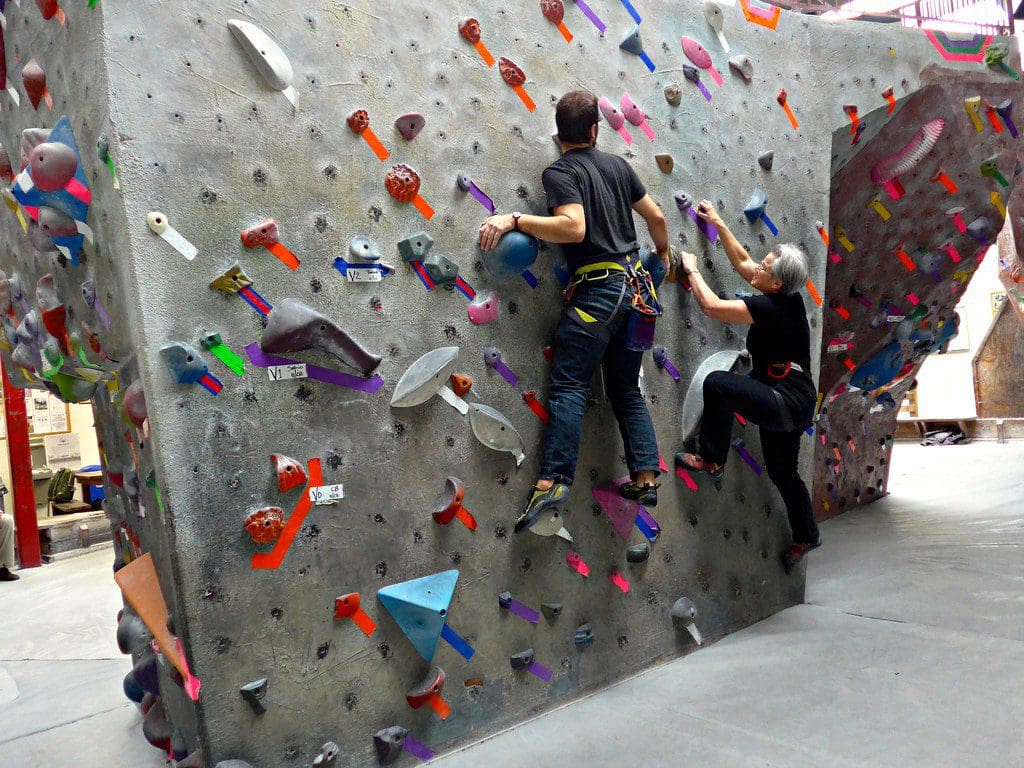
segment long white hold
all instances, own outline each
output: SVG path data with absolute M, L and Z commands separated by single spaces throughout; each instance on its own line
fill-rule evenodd
M 297 98 L 292 82 L 294 74 L 290 60 L 278 44 L 262 29 L 249 22 L 231 18 L 228 22 L 229 28 L 249 57 L 266 83 L 275 90 L 281 91 L 295 107 Z

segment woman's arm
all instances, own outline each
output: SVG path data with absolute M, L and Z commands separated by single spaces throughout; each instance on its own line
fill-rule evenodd
M 731 231 L 721 218 L 710 201 L 705 199 L 698 204 L 697 214 L 702 219 L 715 226 L 718 230 L 725 252 L 737 273 L 746 281 L 750 281 L 757 264 L 750 258 L 749 254 L 738 241 Z
M 723 300 L 712 291 L 705 281 L 697 268 L 695 255 L 687 252 L 682 252 L 682 259 L 683 269 L 691 285 L 693 293 L 703 313 L 710 318 L 726 323 L 745 324 L 753 324 L 753 319 L 745 302 L 741 300 Z
M 584 207 L 576 202 L 554 207 L 552 216 L 541 216 L 524 214 L 520 217 L 519 226 L 520 231 L 551 243 L 579 243 L 585 238 L 586 230 Z M 481 224 L 479 235 L 479 245 L 484 252 L 494 248 L 502 236 L 514 228 L 514 222 L 511 214 L 491 216 Z

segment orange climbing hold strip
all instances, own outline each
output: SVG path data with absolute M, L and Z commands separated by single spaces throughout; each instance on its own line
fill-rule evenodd
M 293 252 L 280 242 L 265 247 L 286 266 L 290 269 L 294 271 L 298 269 L 300 262 Z
M 371 636 L 376 631 L 376 624 L 368 614 L 360 608 L 355 612 L 351 618 L 358 628 L 367 636 Z
M 373 132 L 371 128 L 367 127 L 360 132 L 360 134 L 376 155 L 380 161 L 384 161 L 388 159 L 390 153 L 383 145 Z
M 813 300 L 817 306 L 822 306 L 822 298 L 815 285 L 812 280 L 808 279 L 806 285 L 808 291 Z
M 469 530 L 476 530 L 478 526 L 476 519 L 465 507 L 460 506 L 455 513 L 456 518 L 466 526 Z
M 307 463 L 307 474 L 309 481 L 303 491 L 271 552 L 267 553 L 257 553 L 252 556 L 251 565 L 252 569 L 275 569 L 279 567 L 300 529 L 313 504 L 308 489 L 323 485 L 322 465 L 319 457 L 311 460 Z
M 495 65 L 495 59 L 489 50 L 481 40 L 474 43 L 473 44 L 478 53 L 488 67 Z
M 513 89 L 530 112 L 532 112 L 536 109 L 536 105 L 523 86 L 513 86 Z
M 954 194 L 958 192 L 958 186 L 944 171 L 940 170 L 931 180 L 934 182 L 937 181 L 941 182 L 945 187 L 949 193 Z
M 440 695 L 435 693 L 428 698 L 427 701 L 428 706 L 443 720 L 447 719 L 451 712 L 451 707 Z
M 435 210 L 418 194 L 413 198 L 412 203 L 425 219 L 430 220 L 434 216 Z
M 837 304 L 833 308 L 838 315 L 845 321 L 850 320 L 850 314 L 848 310 L 841 304 Z
M 563 22 L 559 21 L 556 25 L 559 31 L 567 43 L 571 43 L 573 39 L 573 35 L 572 34 Z
M 851 371 L 855 370 L 856 365 L 850 357 L 846 357 L 843 362 L 847 369 Z

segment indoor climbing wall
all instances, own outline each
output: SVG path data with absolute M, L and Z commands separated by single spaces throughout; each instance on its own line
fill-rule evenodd
M 837 514 L 885 494 L 897 411 L 926 355 L 943 350 L 957 333 L 955 307 L 982 258 L 999 258 L 995 245 L 1019 175 L 1021 143 L 1011 110 L 1021 86 L 1002 71 L 952 73 L 933 65 L 922 72 L 921 88 L 896 111 L 876 109 L 862 119 L 884 126 L 852 159 L 836 162 L 832 185 L 822 364 L 818 388 L 823 398 L 816 427 L 814 501 L 819 518 Z M 834 134 L 835 158 L 857 139 L 856 127 L 851 119 L 851 129 Z
M 834 268 L 822 235 L 841 243 L 837 223 L 861 250 L 839 264 L 870 269 L 890 258 L 869 241 L 883 231 L 865 206 L 876 193 L 916 247 L 934 248 L 953 236 L 965 266 L 974 256 L 964 239 L 947 234 L 933 244 L 914 227 L 947 225 L 911 212 L 937 154 L 903 177 L 906 201 L 891 200 L 870 169 L 897 152 L 930 119 L 947 120 L 934 149 L 958 183 L 967 224 L 983 209 L 1000 176 L 982 175 L 977 165 L 994 152 L 998 173 L 1013 184 L 1012 142 L 989 147 L 994 122 L 972 137 L 963 98 L 1005 99 L 1011 79 L 995 62 L 947 53 L 966 42 L 866 24 L 828 24 L 744 0 L 737 8 L 658 0 L 519 4 L 189 2 L 6 4 L 6 91 L 0 125 L 12 166 L 3 226 L 5 364 L 15 381 L 95 400 L 106 461 L 107 508 L 117 527 L 115 577 L 129 604 L 117 632 L 122 650 L 133 655 L 124 691 L 145 710 L 145 737 L 185 766 L 238 760 L 232 768 L 417 761 L 717 638 L 803 599 L 803 569 L 786 576 L 777 559 L 790 540 L 779 499 L 764 477 L 756 430 L 736 421 L 735 455 L 720 489 L 705 479 L 666 474 L 657 508 L 643 509 L 617 502 L 613 483 L 625 473 L 617 430 L 597 380 L 587 412 L 577 483 L 561 517 L 514 535 L 511 525 L 537 475 L 552 337 L 565 275 L 558 249 L 522 240 L 492 259 L 475 247 L 478 224 L 492 210 L 544 213 L 540 173 L 556 157 L 553 104 L 566 90 L 586 88 L 605 99 L 599 147 L 626 156 L 665 211 L 674 243 L 699 253 L 710 285 L 728 297 L 750 289 L 730 269 L 713 230 L 696 226 L 692 203 L 708 196 L 759 260 L 777 241 L 803 244 L 812 258 L 806 305 L 830 394 L 838 380 L 822 343 L 822 310 L 832 339 L 833 299 L 853 310 L 849 276 L 825 277 Z M 700 407 L 687 394 L 697 373 L 735 364 L 746 330 L 706 321 L 683 286 L 667 282 L 660 291 L 666 312 L 642 382 L 670 466 Z M 855 354 L 868 356 L 883 332 L 857 327 Z M 813 435 L 803 453 L 808 478 L 819 462 Z M 827 440 L 835 429 L 846 430 L 834 405 Z M 930 288 L 907 284 L 927 306 Z

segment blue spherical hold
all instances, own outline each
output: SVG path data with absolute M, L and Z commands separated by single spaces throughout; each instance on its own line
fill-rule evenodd
M 488 272 L 496 279 L 506 279 L 516 277 L 520 275 L 534 264 L 538 255 L 538 243 L 536 239 L 521 232 L 512 231 L 505 234 L 494 249 L 483 253 L 483 263 Z
M 651 276 L 655 289 L 661 286 L 667 274 L 667 268 L 664 262 L 656 252 L 648 249 L 644 249 L 640 251 L 641 263 Z

